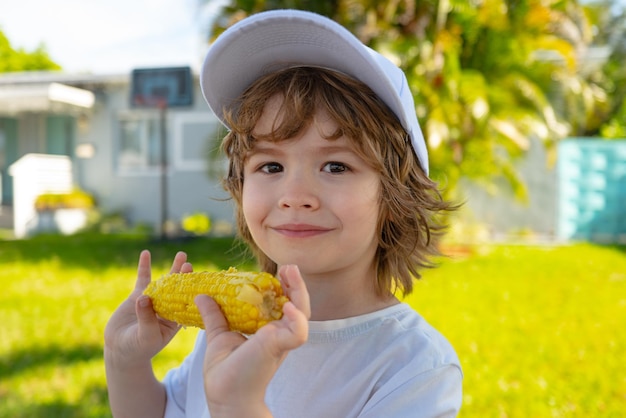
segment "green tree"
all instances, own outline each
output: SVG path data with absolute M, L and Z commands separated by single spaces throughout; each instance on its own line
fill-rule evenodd
M 526 191 L 515 169 L 514 160 L 528 150 L 531 138 L 538 138 L 549 148 L 569 133 L 600 124 L 594 117 L 606 102 L 604 91 L 579 73 L 579 55 L 592 41 L 591 27 L 583 7 L 575 0 L 486 0 L 471 2 L 467 0 L 395 0 L 383 2 L 372 0 L 340 0 L 325 2 L 306 1 L 236 0 L 224 9 L 212 32 L 215 36 L 244 16 L 264 10 L 287 7 L 311 10 L 328 16 L 344 25 L 364 42 L 394 60 L 405 70 L 415 96 L 416 109 L 428 142 L 433 177 L 445 181 L 451 191 L 463 175 L 490 186 L 494 177 L 504 177 L 519 196 L 524 198 Z
M 607 111 L 598 115 L 602 125 L 598 129 L 587 131 L 585 135 L 601 136 L 607 138 L 626 138 L 626 5 L 620 5 L 610 0 L 602 0 L 588 4 L 588 12 L 594 29 L 597 33 L 594 39 L 595 43 L 600 50 L 608 53 L 606 61 L 601 67 L 593 69 L 588 75 L 589 79 L 596 83 L 606 91 L 609 98 Z
M 22 48 L 14 49 L 6 36 L 0 30 L 0 73 L 7 72 L 25 71 L 46 70 L 59 70 L 62 68 L 50 58 L 43 44 L 31 52 L 26 51 Z

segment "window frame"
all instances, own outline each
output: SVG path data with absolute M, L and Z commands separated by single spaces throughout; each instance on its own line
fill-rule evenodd
M 122 159 L 123 125 L 126 122 L 138 121 L 144 124 L 148 122 L 154 123 L 157 131 L 160 129 L 160 115 L 156 112 L 138 110 L 121 112 L 117 115 L 116 122 L 116 142 L 114 160 L 114 165 L 116 174 L 121 177 L 155 176 L 161 174 L 161 148 L 160 133 L 157 134 L 156 145 L 158 149 L 157 164 L 149 165 L 149 139 L 145 139 L 146 143 L 142 145 L 140 152 L 142 157 L 148 162 L 148 164 L 140 167 L 132 166 L 128 166 L 121 163 Z

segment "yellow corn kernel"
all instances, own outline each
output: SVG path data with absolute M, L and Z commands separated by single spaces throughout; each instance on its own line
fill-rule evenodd
M 271 321 L 282 318 L 282 306 L 288 299 L 285 295 L 278 279 L 268 273 L 260 272 L 240 272 L 232 268 L 218 272 L 199 272 L 170 274 L 150 283 L 143 293 L 151 297 L 154 310 L 161 317 L 178 323 L 184 326 L 204 327 L 201 317 L 193 299 L 199 294 L 209 295 L 217 302 L 225 316 L 231 330 L 247 334 L 253 334 L 261 327 Z

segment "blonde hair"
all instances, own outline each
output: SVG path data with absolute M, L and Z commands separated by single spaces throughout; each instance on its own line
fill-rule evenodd
M 293 137 L 309 126 L 318 110 L 324 110 L 338 125 L 337 131 L 328 136 L 329 140 L 345 135 L 354 145 L 357 153 L 380 174 L 381 188 L 378 225 L 379 237 L 375 263 L 377 267 L 377 290 L 382 296 L 398 290 L 405 296 L 412 292 L 414 278 L 420 278 L 419 269 L 432 266 L 432 257 L 438 254 L 437 241 L 443 230 L 439 212 L 453 210 L 455 206 L 443 199 L 436 183 L 427 177 L 420 166 L 407 134 L 396 117 L 380 99 L 364 84 L 344 74 L 316 67 L 294 67 L 266 75 L 251 85 L 239 99 L 235 107 L 224 114 L 231 130 L 223 140 L 222 148 L 229 160 L 229 170 L 223 184 L 237 204 L 237 225 L 240 236 L 249 246 L 264 271 L 276 274 L 277 266 L 255 243 L 246 224 L 242 209 L 243 167 L 247 153 L 252 150 L 256 140 L 282 141 Z M 278 94 L 284 99 L 271 133 L 260 137 L 252 132 L 268 100 Z

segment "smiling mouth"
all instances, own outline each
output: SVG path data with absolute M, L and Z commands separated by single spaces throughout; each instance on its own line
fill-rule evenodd
M 315 236 L 323 234 L 328 232 L 332 229 L 312 225 L 294 224 L 290 224 L 286 225 L 281 225 L 271 228 L 280 234 L 285 236 L 290 237 L 302 238 Z

